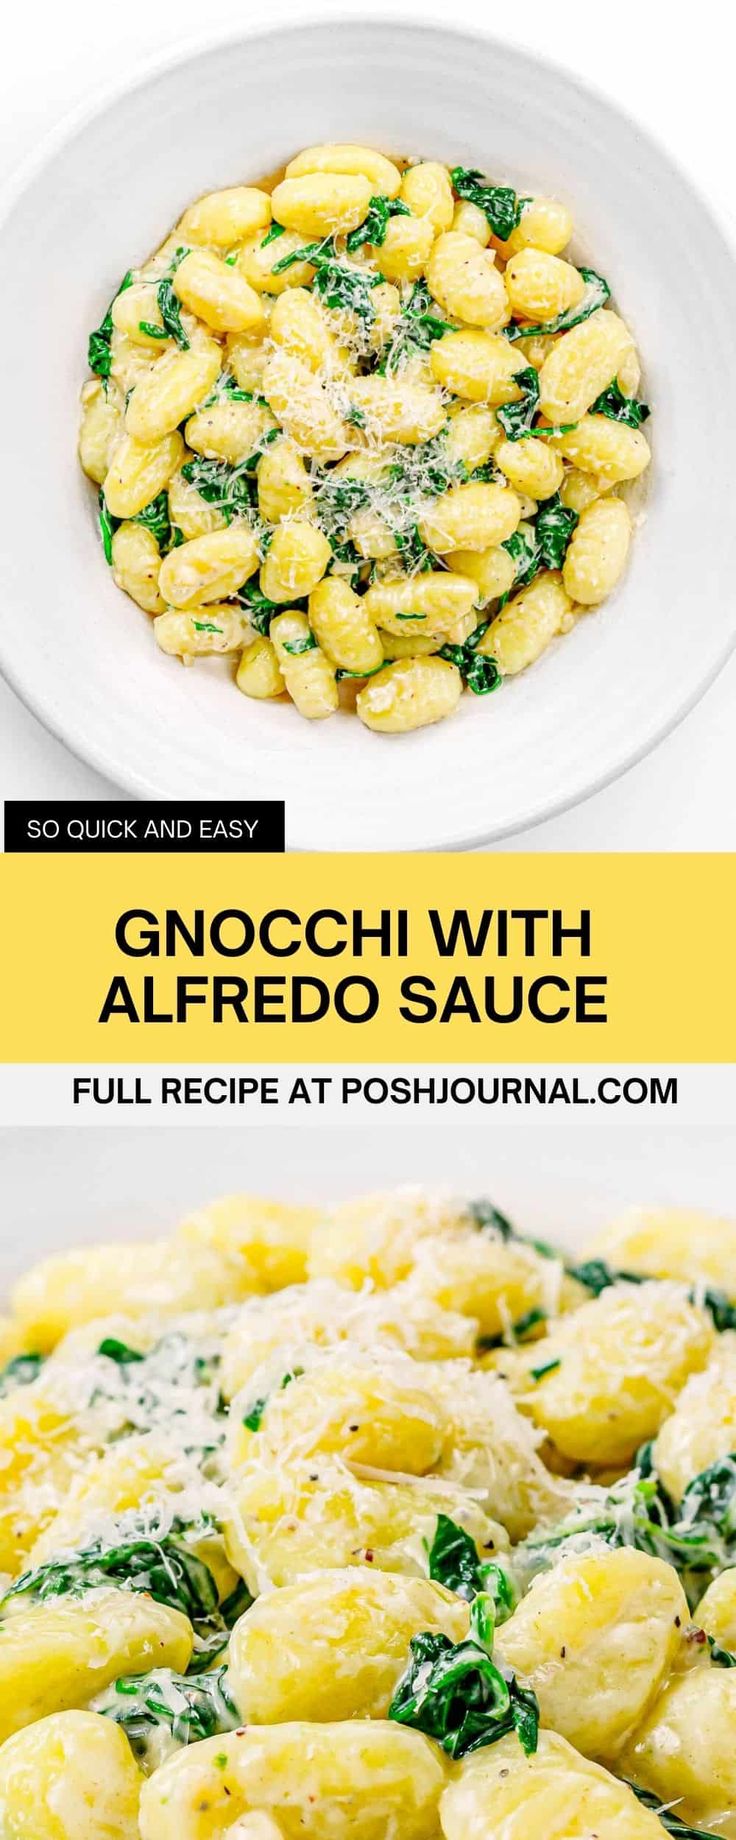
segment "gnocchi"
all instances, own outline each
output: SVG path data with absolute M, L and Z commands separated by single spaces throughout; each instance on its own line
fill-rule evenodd
M 403 735 L 451 717 L 464 695 L 484 696 L 531 665 L 615 589 L 626 567 L 633 524 L 623 491 L 645 471 L 650 459 L 636 345 L 605 280 L 571 255 L 572 217 L 563 202 L 488 182 L 474 169 L 426 158 L 396 158 L 359 143 L 328 143 L 304 149 L 267 182 L 229 184 L 190 203 L 154 255 L 128 271 L 89 341 L 90 378 L 83 387 L 78 459 L 98 495 L 103 548 L 116 586 L 150 618 L 159 652 L 185 664 L 218 655 L 245 699 L 292 707 L 309 722 L 354 713 L 371 735 Z
M 730 1734 L 736 1714 L 736 1306 L 715 1280 L 733 1225 L 681 1210 L 670 1242 L 668 1213 L 642 1209 L 612 1224 L 583 1258 L 527 1237 L 491 1204 L 410 1187 L 321 1208 L 234 1193 L 192 1212 L 160 1242 L 92 1248 L 47 1259 L 17 1283 L 1 1325 L 0 1420 L 0 1832 L 13 1840 L 435 1840 L 523 1840 L 539 1830 L 555 1840 L 657 1840 L 667 1819 L 736 1840 L 736 1783 Z

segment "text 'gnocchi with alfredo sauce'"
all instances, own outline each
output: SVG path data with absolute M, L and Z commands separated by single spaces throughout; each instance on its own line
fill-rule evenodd
M 544 195 L 526 197 L 470 168 L 392 157 L 360 145 L 324 144 L 301 151 L 276 179 L 210 192 L 188 208 L 155 254 L 125 274 L 89 344 L 90 379 L 82 390 L 80 465 L 98 489 L 101 542 L 115 582 L 150 617 L 160 650 L 189 665 L 202 656 L 228 655 L 236 688 L 247 698 L 288 702 L 308 721 L 352 711 L 376 734 L 403 734 L 452 715 L 465 692 L 484 697 L 529 665 L 613 591 L 626 568 L 633 521 L 625 490 L 650 464 L 639 361 L 632 333 L 612 303 L 609 281 L 568 253 L 574 222 L 565 204 Z

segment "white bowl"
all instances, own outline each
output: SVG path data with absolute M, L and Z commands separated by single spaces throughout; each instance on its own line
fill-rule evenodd
M 290 848 L 424 849 L 491 841 L 551 814 L 599 788 L 653 746 L 693 704 L 725 660 L 736 636 L 729 543 L 734 412 L 731 314 L 736 291 L 736 262 L 704 203 L 659 147 L 621 112 L 565 74 L 514 48 L 481 36 L 410 23 L 335 19 L 221 42 L 166 64 L 66 130 L 21 177 L 0 224 L 2 399 L 7 443 L 2 464 L 4 555 L 0 601 L 0 664 L 35 713 L 74 750 L 127 791 L 143 797 L 271 797 L 285 799 Z M 126 267 L 144 258 L 191 199 L 203 191 L 270 171 L 308 142 L 347 138 L 481 168 L 520 189 L 559 193 L 574 211 L 580 247 L 609 279 L 644 353 L 655 455 L 646 511 L 625 582 L 610 603 L 551 648 L 538 665 L 488 700 L 466 696 L 453 720 L 402 739 L 373 736 L 352 716 L 306 725 L 286 706 L 248 702 L 234 691 L 221 661 L 187 671 L 157 651 L 144 617 L 113 587 L 96 539 L 93 494 L 77 471 L 75 441 L 86 340 Z

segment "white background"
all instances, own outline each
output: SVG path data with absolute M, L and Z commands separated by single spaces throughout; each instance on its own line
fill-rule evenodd
M 679 1068 L 678 1108 L 603 1106 L 528 1111 L 515 1107 L 471 1113 L 361 1113 L 359 1120 L 334 1115 L 284 1131 L 282 1120 L 254 1128 L 152 1129 L 140 1124 L 127 1129 L 13 1129 L 0 1131 L 4 1225 L 0 1246 L 0 1290 L 41 1254 L 98 1240 L 144 1238 L 169 1232 L 184 1215 L 218 1196 L 236 1190 L 328 1206 L 344 1197 L 405 1183 L 441 1186 L 469 1198 L 487 1195 L 529 1232 L 578 1243 L 629 1205 L 681 1205 L 733 1217 L 733 1124 L 736 1076 L 732 1068 Z M 589 1085 L 594 1068 L 567 1068 L 566 1079 L 578 1073 Z
M 516 9 L 482 0 L 453 0 L 450 8 L 398 0 L 394 11 L 430 18 L 450 15 L 459 23 L 485 27 L 566 64 L 640 118 L 688 169 L 732 233 L 736 228 L 733 70 L 736 28 L 726 6 L 705 0 L 680 19 L 645 0 L 620 0 L 615 10 L 576 0 L 552 6 L 549 0 L 525 0 Z M 0 185 L 64 115 L 165 52 L 219 33 L 229 35 L 241 21 L 265 24 L 288 18 L 390 12 L 379 0 L 323 0 L 300 6 L 297 0 L 210 0 L 126 1 L 125 7 L 100 6 L 99 0 L 67 0 L 63 7 L 14 6 L 5 22 L 0 88 Z M 685 721 L 647 760 L 585 804 L 503 844 L 513 849 L 736 849 L 736 657 Z M 115 795 L 112 788 L 47 735 L 0 679 L 0 797 L 106 798 Z M 708 532 L 683 532 L 683 567 L 692 573 L 692 646 L 708 609 L 698 604 L 698 549 Z M 54 286 L 39 249 L 39 286 Z M 48 593 L 53 598 L 53 560 L 48 557 Z M 43 544 L 43 507 L 39 507 L 39 545 Z M 697 376 L 682 383 L 697 391 Z

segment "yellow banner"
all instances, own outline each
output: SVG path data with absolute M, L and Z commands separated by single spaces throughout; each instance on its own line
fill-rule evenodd
M 1 896 L 0 1012 L 3 1062 L 436 1062 L 712 1062 L 736 1060 L 736 985 L 734 963 L 736 868 L 733 856 L 539 855 L 298 856 L 6 856 L 0 860 Z

